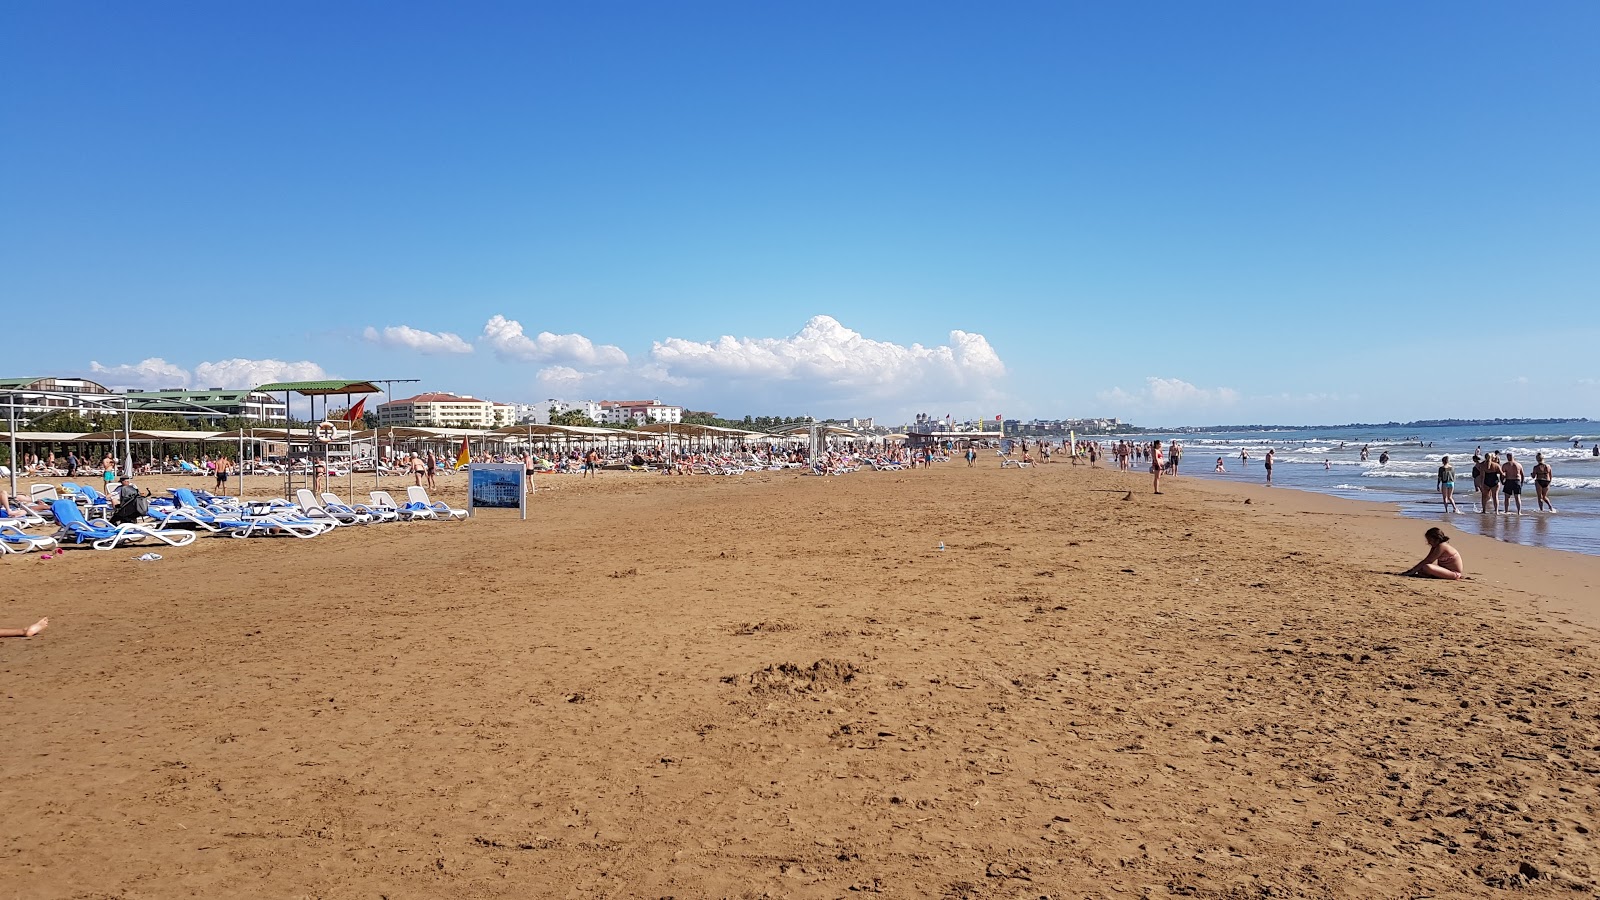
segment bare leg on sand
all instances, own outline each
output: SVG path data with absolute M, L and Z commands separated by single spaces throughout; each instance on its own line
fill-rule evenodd
M 0 637 L 32 637 L 41 632 L 47 628 L 49 621 L 47 616 L 25 629 L 0 629 Z

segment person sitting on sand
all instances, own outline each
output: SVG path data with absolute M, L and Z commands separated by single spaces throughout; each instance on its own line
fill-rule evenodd
M 32 625 L 22 629 L 0 628 L 0 637 L 21 637 L 28 638 L 33 637 L 47 628 L 49 621 L 47 616 Z
M 1410 569 L 1399 574 L 1404 576 L 1423 577 L 1457 580 L 1465 577 L 1464 566 L 1461 553 L 1447 543 L 1449 539 L 1439 527 L 1431 527 L 1424 534 L 1431 548 L 1430 552 L 1418 563 Z

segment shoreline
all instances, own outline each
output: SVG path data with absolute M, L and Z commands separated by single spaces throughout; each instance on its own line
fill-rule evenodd
M 1600 639 L 1600 557 L 1580 552 L 1513 543 L 1460 529 L 1443 517 L 1433 520 L 1407 515 L 1395 501 L 1350 499 L 1299 488 L 1179 476 L 1179 481 L 1197 484 L 1202 492 L 1228 494 L 1250 499 L 1253 508 L 1267 510 L 1286 506 L 1282 512 L 1295 516 L 1334 516 L 1331 526 L 1345 531 L 1354 547 L 1372 547 L 1372 542 L 1353 530 L 1357 525 L 1381 537 L 1383 552 L 1366 555 L 1365 560 L 1380 565 L 1389 560 L 1397 572 L 1427 552 L 1420 535 L 1430 524 L 1442 527 L 1465 556 L 1471 582 L 1516 592 L 1536 616 L 1554 616 L 1558 622 L 1592 631 L 1591 637 Z

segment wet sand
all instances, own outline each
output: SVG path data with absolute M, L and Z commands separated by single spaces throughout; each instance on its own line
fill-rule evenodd
M 1382 507 L 1288 491 L 1178 479 L 1151 497 L 1147 477 L 1059 464 L 1007 471 L 985 465 L 823 478 L 797 476 L 541 478 L 531 517 L 345 529 L 314 541 L 203 539 L 152 564 L 129 561 L 139 550 L 2 558 L 5 626 L 52 617 L 43 636 L 0 641 L 3 896 L 14 897 L 1024 897 L 1499 897 L 1509 888 L 1578 897 L 1600 885 L 1599 560 L 1457 537 L 1475 581 L 1439 582 L 1394 577 L 1424 554 L 1423 524 Z M 460 502 L 459 479 L 439 497 Z

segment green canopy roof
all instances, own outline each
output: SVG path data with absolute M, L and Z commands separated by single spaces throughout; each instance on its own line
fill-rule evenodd
M 380 393 L 382 389 L 367 381 L 324 380 L 320 381 L 289 382 L 273 383 L 258 386 L 253 390 L 263 392 L 294 392 L 305 396 Z

